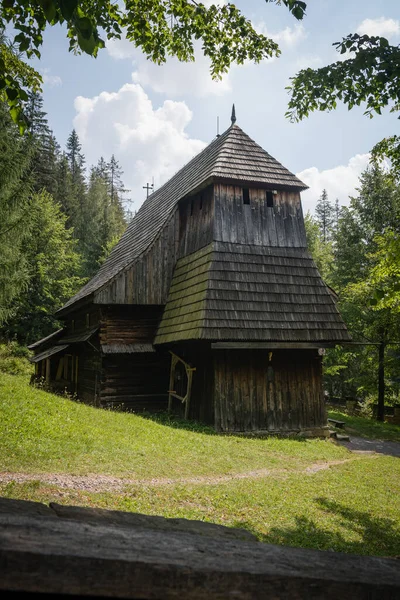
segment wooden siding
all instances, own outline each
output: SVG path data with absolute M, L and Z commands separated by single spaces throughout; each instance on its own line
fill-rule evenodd
M 215 193 L 214 240 L 225 242 L 254 245 L 262 245 L 272 247 L 293 247 L 306 248 L 307 245 L 300 196 L 298 191 L 277 190 L 273 197 L 273 207 L 267 207 L 266 189 L 254 188 L 249 188 L 249 204 L 243 204 L 243 188 L 238 186 L 223 184 L 215 184 Z
M 199 339 L 214 341 L 235 340 L 290 342 L 337 342 L 350 340 L 346 327 L 337 310 L 332 295 L 322 279 L 308 251 L 302 248 L 279 248 L 218 242 L 214 243 L 178 261 L 171 286 L 167 304 L 155 340 L 155 344 L 173 343 L 179 341 Z
M 218 350 L 214 353 L 215 405 L 215 426 L 218 431 L 226 431 L 249 432 L 253 431 L 280 432 L 291 432 L 313 430 L 326 427 L 326 413 L 323 399 L 321 357 L 314 350 L 288 351 L 279 350 L 273 351 L 271 362 L 268 351 L 256 350 L 239 351 L 229 350 Z
M 179 227 L 179 214 L 177 210 L 172 218 L 167 223 L 151 247 L 132 265 L 123 271 L 104 287 L 95 292 L 94 303 L 106 305 L 113 304 L 137 304 L 141 305 L 148 304 L 165 304 L 174 269 L 178 255 Z
M 213 241 L 214 217 L 214 186 L 210 186 L 201 192 L 182 201 L 179 207 L 179 218 L 180 222 L 179 235 L 179 256 L 185 256 L 194 252 Z

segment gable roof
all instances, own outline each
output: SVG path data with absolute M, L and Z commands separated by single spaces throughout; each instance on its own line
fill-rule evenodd
M 129 225 L 126 231 L 98 272 L 85 286 L 58 311 L 58 315 L 90 295 L 110 281 L 115 276 L 134 262 L 152 243 L 181 199 L 192 192 L 215 179 L 227 179 L 233 181 L 263 184 L 272 188 L 277 187 L 304 190 L 308 187 L 258 145 L 238 126 L 234 124 L 214 140 L 161 187 L 147 198 Z

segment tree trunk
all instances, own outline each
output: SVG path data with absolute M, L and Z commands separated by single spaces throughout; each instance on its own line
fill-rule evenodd
M 378 373 L 378 401 L 377 420 L 383 422 L 384 420 L 384 406 L 385 392 L 384 369 L 384 362 L 385 346 L 385 342 L 381 341 L 379 345 Z

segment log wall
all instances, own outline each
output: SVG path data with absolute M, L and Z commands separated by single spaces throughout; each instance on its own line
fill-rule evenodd
M 249 432 L 254 431 L 283 432 L 305 431 L 326 427 L 326 414 L 323 398 L 321 358 L 316 350 L 274 350 L 270 361 L 268 351 L 260 350 L 215 350 L 214 355 L 214 376 L 215 426 L 218 431 L 228 431 Z
M 102 362 L 101 400 L 101 406 L 116 406 L 123 405 L 123 408 L 139 412 L 146 411 L 153 412 L 167 409 L 170 355 L 166 353 L 155 353 L 131 354 L 115 354 L 103 357 Z
M 100 330 L 100 344 L 117 344 L 122 345 L 148 343 L 152 344 L 163 310 L 163 306 L 137 306 L 110 306 L 102 308 Z

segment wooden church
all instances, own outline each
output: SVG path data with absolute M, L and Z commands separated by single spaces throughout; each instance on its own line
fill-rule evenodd
M 349 333 L 335 305 L 334 293 L 323 281 L 308 251 L 300 195 L 308 187 L 258 145 L 236 125 L 233 110 L 231 126 L 146 200 L 100 270 L 56 315 L 64 322 L 64 328 L 30 346 L 35 352 L 36 376 L 44 378 L 53 389 L 67 390 L 82 400 L 103 407 L 122 406 L 135 412 L 166 410 L 213 425 L 218 432 L 255 432 L 322 435 L 327 431 L 321 368 L 323 349 L 350 340 Z

